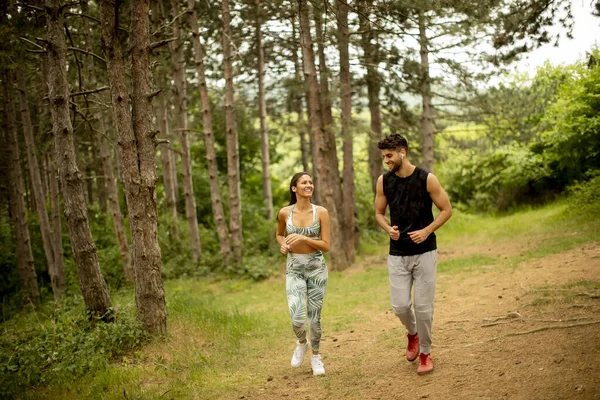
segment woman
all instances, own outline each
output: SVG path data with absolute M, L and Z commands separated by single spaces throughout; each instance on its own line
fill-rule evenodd
M 311 365 L 314 375 L 323 375 L 325 371 L 319 352 L 321 329 L 320 317 L 329 273 L 322 253 L 330 250 L 330 225 L 328 212 L 324 207 L 312 205 L 310 201 L 314 188 L 311 176 L 305 172 L 299 172 L 293 176 L 290 185 L 291 200 L 288 206 L 281 209 L 278 214 L 277 240 L 280 246 L 281 253 L 287 255 L 286 278 L 286 289 L 293 330 L 297 338 L 296 345 L 291 362 L 292 367 L 296 368 L 301 366 L 309 346 L 306 336 L 306 321 L 307 315 L 312 348 Z

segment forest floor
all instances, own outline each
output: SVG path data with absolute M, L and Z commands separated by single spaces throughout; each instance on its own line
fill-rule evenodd
M 262 366 L 264 380 L 240 389 L 228 398 L 269 400 L 292 399 L 552 399 L 600 399 L 600 243 L 592 242 L 555 254 L 529 259 L 510 268 L 484 267 L 458 272 L 438 274 L 432 352 L 435 368 L 431 375 L 417 376 L 418 361 L 408 362 L 404 357 L 406 342 L 405 331 L 390 309 L 379 312 L 361 312 L 360 306 L 354 311 L 363 318 L 351 330 L 327 331 L 327 319 L 323 320 L 326 332 L 321 346 L 326 375 L 315 377 L 311 374 L 309 357 L 299 369 L 288 368 L 293 346 L 275 345 Z M 505 258 L 528 251 L 533 242 L 520 238 L 514 242 L 508 241 L 499 246 L 463 246 L 440 251 L 439 262 L 473 253 Z M 373 257 L 347 272 L 361 274 L 371 265 L 385 266 L 385 257 Z

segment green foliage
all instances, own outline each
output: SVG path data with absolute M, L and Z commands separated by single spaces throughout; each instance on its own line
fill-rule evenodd
M 593 177 L 588 181 L 578 182 L 568 188 L 569 198 L 568 207 L 566 211 L 566 215 L 573 216 L 577 216 L 585 218 L 596 216 L 600 213 L 600 186 L 600 170 L 595 170 L 589 174 Z
M 84 309 L 81 296 L 69 297 L 57 310 L 47 309 L 39 313 L 24 314 L 2 325 L 0 339 L 0 397 L 9 397 L 25 389 L 39 385 L 67 385 L 88 372 L 103 370 L 113 358 L 126 354 L 141 345 L 147 340 L 146 334 L 135 318 L 134 306 L 131 304 L 116 312 L 114 322 L 106 323 L 90 320 Z
M 574 72 L 565 83 L 561 86 L 557 100 L 549 109 L 545 116 L 545 122 L 551 126 L 539 139 L 540 146 L 547 158 L 556 176 L 557 183 L 563 187 L 577 180 L 587 179 L 586 172 L 591 169 L 599 168 L 600 159 L 600 66 L 591 64 L 589 67 L 581 62 L 576 65 Z M 594 49 L 591 56 L 598 58 L 600 54 L 600 50 Z
M 457 208 L 485 210 L 506 210 L 519 204 L 531 201 L 531 197 L 535 195 L 536 186 L 546 178 L 549 173 L 541 156 L 533 153 L 526 147 L 515 143 L 511 145 L 481 153 L 476 150 L 461 151 L 457 150 L 453 151 L 444 165 L 443 179 L 446 190 Z

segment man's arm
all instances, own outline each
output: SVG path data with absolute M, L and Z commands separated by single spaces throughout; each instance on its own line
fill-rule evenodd
M 452 215 L 452 207 L 446 192 L 442 187 L 438 179 L 433 174 L 429 173 L 427 177 L 427 190 L 433 202 L 440 211 L 440 212 L 431 224 L 421 230 L 410 232 L 408 234 L 415 243 L 420 243 L 426 240 L 428 236 L 442 226 Z
M 392 240 L 399 240 L 400 233 L 397 226 L 391 226 L 388 222 L 385 214 L 388 203 L 384 193 L 383 186 L 383 174 L 378 179 L 376 187 L 375 208 L 375 216 L 376 220 L 381 227 L 387 232 Z

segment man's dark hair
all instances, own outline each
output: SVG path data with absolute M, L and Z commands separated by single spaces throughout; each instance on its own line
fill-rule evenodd
M 408 143 L 406 139 L 402 136 L 398 134 L 392 134 L 386 136 L 383 140 L 379 141 L 377 145 L 380 150 L 393 149 L 395 150 L 404 148 L 408 154 Z

